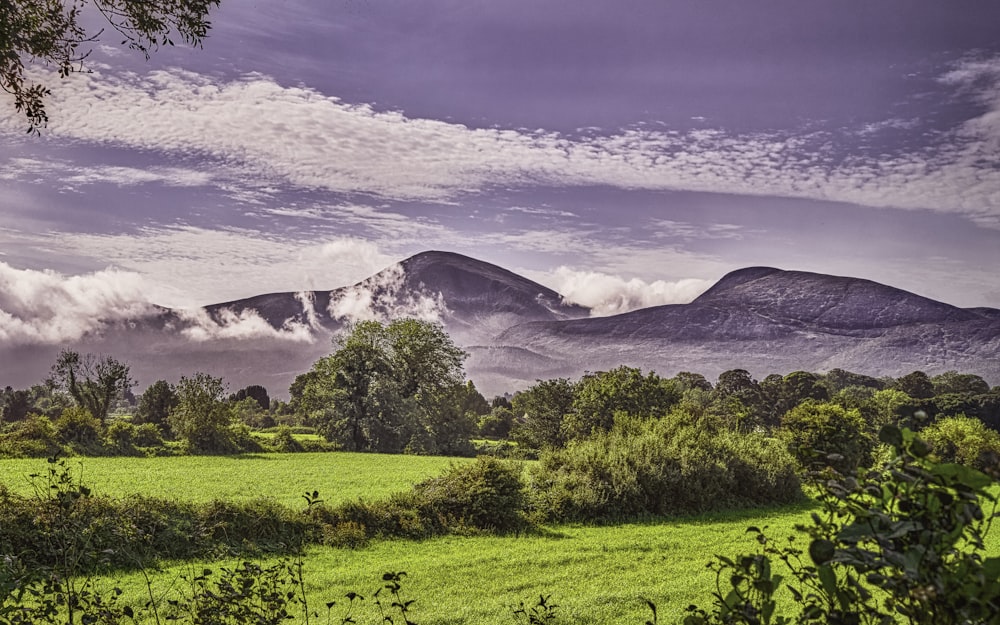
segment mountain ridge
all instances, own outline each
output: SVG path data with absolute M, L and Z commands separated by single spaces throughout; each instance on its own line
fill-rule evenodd
M 499 266 L 451 252 L 428 251 L 394 264 L 353 285 L 327 290 L 269 293 L 190 310 L 154 309 L 147 318 L 112 322 L 68 345 L 0 346 L 0 374 L 8 384 L 30 385 L 44 378 L 59 347 L 113 355 L 130 363 L 140 384 L 203 371 L 222 377 L 235 387 L 261 383 L 280 396 L 295 377 L 332 349 L 330 339 L 351 320 L 416 316 L 441 323 L 457 344 L 468 351 L 467 374 L 487 395 L 517 390 L 547 377 L 571 377 L 624 364 L 671 375 L 681 370 L 697 371 L 711 378 L 728 369 L 743 368 L 758 376 L 801 369 L 822 371 L 837 367 L 871 375 L 901 375 L 917 369 L 933 374 L 952 369 L 979 374 L 992 384 L 1000 384 L 1000 309 L 960 308 L 870 280 L 769 267 L 749 267 L 729 272 L 692 302 L 650 307 L 606 317 L 593 317 L 587 308 L 566 302 L 559 293 Z

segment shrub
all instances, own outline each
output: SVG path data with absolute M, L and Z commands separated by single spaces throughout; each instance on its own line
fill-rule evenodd
M 308 517 L 281 505 L 271 499 L 258 499 L 248 502 L 236 502 L 216 500 L 198 509 L 196 522 L 213 544 L 227 547 L 236 552 L 248 550 L 282 551 L 299 548 L 304 544 L 312 529 L 312 522 Z
M 758 528 L 749 528 L 761 546 L 758 553 L 731 558 L 721 556 L 709 566 L 717 573 L 717 584 L 711 611 L 690 605 L 685 625 L 785 623 L 818 624 L 831 623 L 910 623 L 916 625 L 986 624 L 1000 622 L 1000 557 L 985 557 L 984 538 L 995 515 L 984 512 L 983 503 L 991 503 L 995 514 L 997 499 L 991 492 L 992 478 L 973 469 L 953 464 L 939 464 L 928 459 L 929 446 L 908 431 L 886 425 L 879 438 L 892 449 L 892 458 L 878 469 L 820 483 L 821 510 L 811 515 L 812 523 L 797 528 L 808 536 L 809 544 L 804 552 L 793 541 L 774 543 Z M 778 602 L 775 594 L 786 577 L 771 567 L 780 560 L 789 573 L 787 587 L 794 602 Z M 783 613 L 794 605 L 795 614 Z
M 860 466 L 869 464 L 873 443 L 866 433 L 864 420 L 857 410 L 847 410 L 837 404 L 807 400 L 786 413 L 782 419 L 780 435 L 802 466 L 807 469 L 830 467 L 844 474 L 852 472 Z
M 133 442 L 136 446 L 148 448 L 153 447 L 164 447 L 164 441 L 162 432 L 157 424 L 149 423 L 144 423 L 134 426 L 133 432 Z
M 61 414 L 54 423 L 56 433 L 60 441 L 72 446 L 76 451 L 91 452 L 98 451 L 100 447 L 100 442 L 101 425 L 100 421 L 84 408 L 74 406 L 63 410 Z
M 0 456 L 9 457 L 50 457 L 62 452 L 63 448 L 60 442 L 54 425 L 48 417 L 32 414 L 25 420 L 9 426 L 0 438 Z
M 454 465 L 440 476 L 422 482 L 413 487 L 420 506 L 431 513 L 448 519 L 448 525 L 456 525 L 501 533 L 521 530 L 527 525 L 524 516 L 524 484 L 521 478 L 522 466 L 490 457 L 480 457 L 474 462 L 463 465 Z
M 106 428 L 103 439 L 103 444 L 107 452 L 114 455 L 135 455 L 139 453 L 135 446 L 136 426 L 126 421 L 117 420 L 110 423 Z
M 243 423 L 234 423 L 228 427 L 228 440 L 231 450 L 241 453 L 256 453 L 264 451 L 264 449 L 260 442 L 254 437 L 250 427 Z
M 291 427 L 286 425 L 278 427 L 272 440 L 271 445 L 274 450 L 278 452 L 302 452 L 303 448 L 302 444 L 294 438 Z
M 780 443 L 760 433 L 743 434 L 692 423 L 680 412 L 654 420 L 627 419 L 615 424 L 613 431 L 570 443 L 564 450 L 545 452 L 532 474 L 531 507 L 537 515 L 550 520 L 600 520 L 630 518 L 652 515 L 687 514 L 722 508 L 789 502 L 801 497 L 799 482 L 795 475 L 795 461 Z
M 1000 433 L 986 427 L 982 421 L 973 417 L 958 416 L 943 418 L 921 431 L 920 436 L 931 446 L 933 456 L 940 461 L 958 463 L 980 470 L 996 465 L 1000 456 Z
M 343 521 L 334 526 L 328 525 L 323 527 L 322 536 L 322 544 L 337 547 L 344 547 L 353 549 L 365 546 L 368 542 L 368 536 L 366 527 L 354 521 Z

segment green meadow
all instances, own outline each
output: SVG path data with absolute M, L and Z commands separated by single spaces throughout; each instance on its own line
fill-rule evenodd
M 808 501 L 794 505 L 608 525 L 551 525 L 517 536 L 497 536 L 474 533 L 421 540 L 374 540 L 357 549 L 310 545 L 301 557 L 308 602 L 320 614 L 309 623 L 342 623 L 348 591 L 367 597 L 351 615 L 355 622 L 377 624 L 383 622 L 371 600 L 384 572 L 404 572 L 403 600 L 415 599 L 409 617 L 419 625 L 465 623 L 515 624 L 514 610 L 522 602 L 531 607 L 542 595 L 558 606 L 556 623 L 645 623 L 653 617 L 643 598 L 656 603 L 660 623 L 679 622 L 690 603 L 708 607 L 715 587 L 715 574 L 705 566 L 716 555 L 732 556 L 755 551 L 757 544 L 745 531 L 749 525 L 765 528 L 770 537 L 781 540 L 796 533 L 795 524 L 807 522 L 815 503 Z M 317 490 L 331 503 L 360 498 L 375 500 L 437 474 L 457 460 L 450 458 L 343 453 L 263 454 L 229 457 L 96 458 L 70 459 L 67 466 L 95 492 L 118 496 L 137 493 L 198 502 L 268 496 L 290 507 L 303 507 L 303 492 Z M 184 576 L 239 565 L 239 560 L 225 558 L 202 562 L 152 562 L 146 572 L 120 572 L 99 581 L 100 587 L 120 586 L 125 592 L 122 599 L 131 606 L 144 606 L 151 591 L 161 605 L 186 587 Z M 32 491 L 28 474 L 46 471 L 45 460 L 0 460 L 0 482 L 20 492 Z M 1000 555 L 998 531 L 989 536 L 987 552 Z M 262 555 L 261 564 L 274 563 L 279 559 Z M 790 606 L 791 594 L 779 594 Z M 157 622 L 147 614 L 142 623 Z M 328 612 L 326 603 L 337 602 Z
M 462 458 L 341 452 L 317 452 L 313 453 L 268 453 L 227 456 L 109 457 L 69 458 L 66 464 L 75 477 L 95 492 L 117 497 L 134 494 L 199 503 L 217 499 L 242 500 L 269 497 L 288 507 L 302 508 L 305 504 L 302 494 L 319 490 L 322 499 L 331 504 L 360 499 L 372 500 L 384 498 L 393 492 L 409 489 L 413 484 L 438 474 L 450 465 L 470 461 Z M 0 464 L 0 483 L 17 493 L 30 494 L 33 489 L 31 474 L 45 474 L 48 467 L 46 459 L 1 459 Z
M 410 618 L 419 624 L 478 623 L 514 623 L 513 609 L 521 602 L 531 606 L 543 594 L 557 604 L 560 623 L 644 623 L 653 616 L 641 597 L 647 597 L 659 606 L 660 622 L 678 622 L 685 607 L 694 602 L 707 606 L 715 575 L 705 567 L 715 554 L 733 554 L 752 551 L 756 543 L 745 533 L 748 525 L 768 526 L 775 538 L 794 534 L 794 524 L 806 518 L 810 503 L 781 509 L 759 510 L 608 526 L 560 525 L 522 536 L 450 536 L 420 541 L 398 540 L 376 541 L 360 549 L 310 547 L 303 558 L 308 600 L 321 611 L 318 623 L 341 622 L 346 592 L 353 591 L 367 597 L 356 612 L 358 622 L 380 623 L 371 601 L 385 571 L 404 572 L 403 599 L 415 599 Z M 166 567 L 157 575 L 153 593 L 167 597 L 184 583 L 180 576 L 203 569 L 236 565 L 237 560 L 200 564 L 182 563 Z M 135 606 L 148 600 L 145 582 L 141 574 L 129 574 L 114 580 L 126 589 L 126 599 Z M 328 616 L 325 603 L 337 601 Z

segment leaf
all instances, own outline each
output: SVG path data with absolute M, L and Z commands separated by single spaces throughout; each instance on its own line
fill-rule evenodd
M 983 489 L 989 486 L 993 482 L 992 478 L 981 472 L 967 466 L 953 463 L 943 463 L 932 466 L 930 470 L 932 474 L 942 477 L 955 479 L 964 485 L 977 490 Z
M 898 449 L 902 446 L 903 440 L 902 432 L 899 427 L 889 424 L 882 427 L 878 435 L 879 440 L 884 443 L 894 447 Z
M 992 557 L 986 559 L 983 563 L 983 571 L 986 577 L 990 580 L 996 581 L 996 580 L 1000 579 L 1000 557 Z
M 824 564 L 818 568 L 818 574 L 824 590 L 831 597 L 836 595 L 837 585 L 837 579 L 834 571 L 830 564 Z
M 913 455 L 918 458 L 924 458 L 930 453 L 931 449 L 929 445 L 922 439 L 918 437 L 914 437 L 911 446 L 910 450 Z
M 825 564 L 833 558 L 836 552 L 836 547 L 834 543 L 825 539 L 818 539 L 811 542 L 809 548 L 809 553 L 814 563 L 820 566 Z

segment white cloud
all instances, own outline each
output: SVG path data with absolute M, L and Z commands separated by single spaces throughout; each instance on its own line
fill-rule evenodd
M 677 238 L 685 240 L 706 239 L 742 239 L 744 234 L 748 230 L 738 224 L 719 223 L 697 224 L 673 220 L 661 219 L 655 219 L 649 224 L 654 231 L 653 238 Z
M 269 338 L 296 342 L 311 343 L 317 339 L 309 325 L 295 322 L 286 322 L 281 328 L 275 329 L 255 310 L 249 309 L 237 312 L 229 308 L 224 308 L 217 311 L 217 318 L 213 319 L 203 308 L 176 310 L 184 325 L 178 329 L 183 337 L 199 342 L 204 341 L 226 339 L 249 340 L 265 339 Z
M 67 276 L 56 272 L 18 269 L 0 261 L 0 344 L 55 343 L 77 340 L 91 333 L 99 332 L 110 324 L 137 318 L 156 311 L 147 298 L 148 286 L 144 278 L 137 273 L 111 269 L 75 276 Z
M 395 264 L 361 283 L 351 286 L 330 301 L 328 311 L 333 318 L 351 323 L 372 320 L 384 322 L 402 318 L 413 318 L 436 323 L 441 322 L 448 311 L 441 293 L 414 292 L 404 292 L 405 273 L 401 264 Z
M 875 206 L 955 211 L 986 222 L 1000 214 L 1000 171 L 995 161 L 1000 133 L 1000 60 L 989 59 L 961 64 L 943 76 L 944 83 L 977 92 L 989 110 L 917 151 L 843 158 L 851 148 L 834 135 L 781 133 L 733 134 L 710 128 L 686 132 L 632 129 L 615 134 L 574 137 L 548 132 L 469 127 L 430 119 L 410 118 L 399 112 L 378 112 L 368 105 L 349 104 L 306 87 L 284 87 L 269 77 L 254 75 L 216 85 L 208 76 L 177 70 L 154 71 L 145 75 L 77 74 L 64 81 L 52 80 L 49 135 L 197 155 L 228 164 L 246 180 L 268 179 L 305 187 L 348 193 L 357 192 L 404 200 L 446 201 L 497 185 L 609 185 L 629 189 L 668 189 L 823 199 Z M 0 110 L 0 125 L 19 131 L 23 121 L 8 106 Z
M 191 227 L 171 228 L 149 228 L 136 235 L 56 234 L 51 236 L 64 252 L 111 262 L 118 266 L 141 274 L 146 277 L 150 300 L 165 306 L 187 308 L 232 300 L 268 292 L 329 289 L 361 281 L 399 259 L 384 253 L 376 243 L 350 237 L 328 238 L 316 241 L 305 241 L 275 237 L 237 229 L 213 230 Z
M 206 186 L 215 182 L 213 174 L 200 170 L 177 167 L 155 166 L 143 169 L 120 166 L 82 166 L 59 160 L 45 160 L 23 157 L 15 157 L 8 160 L 0 166 L 0 180 L 32 179 L 47 181 L 56 178 L 64 185 L 106 183 L 122 186 L 136 186 L 144 184 L 161 183 L 169 186 L 182 187 Z
M 561 266 L 546 274 L 536 274 L 535 278 L 562 294 L 566 302 L 590 307 L 592 316 L 607 316 L 653 306 L 688 303 L 710 287 L 712 281 L 692 278 L 669 282 L 662 280 L 647 282 L 638 278 L 625 279 L 619 276 L 600 272 L 575 270 L 565 266 Z

